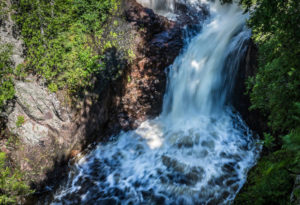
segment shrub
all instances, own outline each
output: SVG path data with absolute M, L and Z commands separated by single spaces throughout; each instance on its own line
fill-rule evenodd
M 16 125 L 17 127 L 21 127 L 24 123 L 25 121 L 24 116 L 21 116 L 21 115 L 17 117 Z
M 83 91 L 93 86 L 93 77 L 99 77 L 106 68 L 103 62 L 105 49 L 102 49 L 103 45 L 109 44 L 112 46 L 111 42 L 105 42 L 105 26 L 109 19 L 113 18 L 119 8 L 120 4 L 120 0 L 55 0 L 51 1 L 41 0 L 19 0 L 13 5 L 17 13 L 14 17 L 21 30 L 22 35 L 27 49 L 27 53 L 25 70 L 41 76 L 46 79 L 49 88 L 53 93 L 60 89 L 66 89 L 71 94 L 78 96 Z M 116 38 L 118 35 L 111 32 L 112 38 Z
M 6 155 L 4 152 L 0 152 L 0 204 L 15 204 L 19 201 L 24 197 L 28 195 L 33 193 L 29 186 L 25 184 L 22 180 L 22 175 L 19 170 L 14 170 L 11 168 L 7 166 L 7 161 Z
M 236 199 L 235 204 L 290 204 L 290 195 L 293 184 L 293 180 L 296 174 L 300 174 L 300 102 L 300 46 L 299 42 L 300 38 L 300 29 L 299 25 L 300 19 L 299 11 L 300 5 L 300 1 L 292 0 L 287 1 L 275 0 L 240 0 L 247 10 L 251 10 L 250 17 L 248 24 L 251 28 L 253 32 L 253 38 L 258 47 L 258 69 L 256 75 L 248 79 L 247 84 L 251 102 L 251 109 L 259 110 L 268 117 L 268 123 L 272 133 L 265 133 L 265 149 L 264 156 L 259 161 L 257 165 L 250 173 L 246 185 Z
M 14 87 L 11 75 L 13 71 L 12 66 L 12 62 L 10 58 L 12 51 L 12 46 L 8 44 L 0 44 L 0 92 L 0 110 L 3 109 L 3 108 L 7 101 L 13 98 L 15 93 L 14 88 Z

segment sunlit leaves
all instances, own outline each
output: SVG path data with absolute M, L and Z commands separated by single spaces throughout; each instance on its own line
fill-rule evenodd
M 13 72 L 12 67 L 11 54 L 12 56 L 12 48 L 10 45 L 6 44 L 0 44 L 0 108 L 1 110 L 6 103 L 6 102 L 14 97 L 15 91 L 14 92 L 14 87 L 11 76 L 12 72 Z
M 119 1 L 115 0 L 54 0 L 50 1 L 42 0 L 20 0 L 14 5 L 17 11 L 16 20 L 22 31 L 22 35 L 27 49 L 27 53 L 26 66 L 27 72 L 32 72 L 45 78 L 49 88 L 53 91 L 60 89 L 66 89 L 72 93 L 80 92 L 93 84 L 90 79 L 103 69 L 103 64 L 99 63 L 101 59 L 97 43 L 102 36 L 103 31 L 103 27 L 109 17 L 111 17 L 118 8 Z
M 6 155 L 4 152 L 0 152 L 0 204 L 16 204 L 18 199 L 34 192 L 30 190 L 29 186 L 25 184 L 22 180 L 22 175 L 18 170 L 14 170 L 6 165 L 7 161 Z

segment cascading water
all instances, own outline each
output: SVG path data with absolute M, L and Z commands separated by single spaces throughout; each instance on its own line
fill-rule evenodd
M 170 19 L 171 20 L 176 20 L 178 16 L 181 12 L 179 11 L 177 7 L 181 7 L 183 5 L 188 8 L 193 10 L 193 12 L 196 12 L 203 9 L 203 7 L 207 4 L 208 4 L 206 0 L 135 0 L 139 3 L 145 7 L 147 7 L 153 9 L 157 14 L 162 15 Z M 193 14 L 189 13 L 191 14 L 189 15 L 195 15 Z M 187 13 L 184 14 L 188 15 Z M 187 10 L 184 11 L 187 12 Z
M 185 50 L 175 61 L 169 69 L 168 87 L 165 96 L 162 114 L 155 119 L 144 122 L 137 130 L 123 133 L 116 137 L 116 141 L 98 145 L 96 149 L 79 161 L 70 173 L 68 182 L 54 197 L 53 204 L 227 204 L 231 202 L 245 181 L 247 172 L 254 164 L 259 152 L 259 148 L 251 132 L 236 112 L 227 104 L 232 90 L 235 74 L 246 49 L 246 42 L 250 36 L 250 31 L 244 26 L 246 17 L 237 5 L 221 5 L 217 2 L 210 4 L 211 17 L 203 26 L 202 32 L 190 40 Z
M 161 1 L 155 0 L 138 0 L 137 2 L 141 3 L 144 7 L 148 7 L 156 11 L 162 10 L 160 11 L 166 11 L 173 12 L 175 8 L 175 0 L 159 0 Z

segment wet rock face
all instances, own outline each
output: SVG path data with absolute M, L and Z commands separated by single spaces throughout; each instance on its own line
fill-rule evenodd
M 178 56 L 184 44 L 184 26 L 192 26 L 200 22 L 204 17 L 204 12 L 196 17 L 190 16 L 185 13 L 179 16 L 176 22 L 171 21 L 164 17 L 156 15 L 152 10 L 144 7 L 132 0 L 127 0 L 125 3 L 125 15 L 127 20 L 131 25 L 133 29 L 135 51 L 134 49 L 135 56 L 134 60 L 127 70 L 127 74 L 124 79 L 124 86 L 122 89 L 122 94 L 115 98 L 114 105 L 118 105 L 114 109 L 117 121 L 114 120 L 109 124 L 118 130 L 120 129 L 127 130 L 135 128 L 143 121 L 147 118 L 155 117 L 161 112 L 164 93 L 166 85 L 166 68 L 173 63 L 174 59 Z
M 295 181 L 293 190 L 290 198 L 291 204 L 299 205 L 300 203 L 300 197 L 298 193 L 297 195 L 297 191 L 299 194 L 300 186 L 300 175 L 298 175 L 295 177 Z
M 182 33 L 179 27 L 174 23 L 163 17 L 155 15 L 153 11 L 141 6 L 134 1 L 129 1 L 127 5 L 126 14 L 127 19 L 134 27 L 137 32 L 137 36 L 135 44 L 138 45 L 136 49 L 136 58 L 129 71 L 130 79 L 126 86 L 125 94 L 122 98 L 122 102 L 125 106 L 124 112 L 127 113 L 132 123 L 138 119 L 141 121 L 145 120 L 147 116 L 153 117 L 158 115 L 160 112 L 166 84 L 166 77 L 165 68 L 170 65 L 178 54 L 183 45 Z M 133 126 L 134 127 L 138 126 L 136 122 Z
M 243 61 L 241 62 L 239 70 L 237 74 L 236 81 L 234 89 L 233 102 L 234 107 L 240 112 L 243 118 L 250 128 L 255 132 L 261 136 L 263 136 L 263 132 L 265 132 L 268 130 L 267 123 L 267 119 L 257 110 L 248 110 L 251 105 L 250 96 L 245 94 L 246 90 L 246 80 L 250 77 L 255 76 L 257 70 L 258 64 L 257 60 L 258 56 L 258 51 L 256 46 L 252 40 L 250 40 L 249 43 L 247 52 L 245 57 Z

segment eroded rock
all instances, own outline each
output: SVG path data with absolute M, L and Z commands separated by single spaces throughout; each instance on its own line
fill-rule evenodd
M 48 140 L 50 134 L 55 135 L 64 135 L 64 133 L 71 122 L 71 118 L 70 114 L 61 104 L 54 93 L 50 93 L 46 88 L 38 84 L 35 80 L 22 82 L 20 81 L 15 81 L 16 100 L 15 107 L 12 113 L 8 117 L 8 127 L 12 133 L 16 135 L 21 137 L 24 142 L 32 145 L 36 145 L 42 141 Z M 22 124 L 20 125 L 17 121 L 24 118 L 24 122 L 18 122 Z

